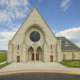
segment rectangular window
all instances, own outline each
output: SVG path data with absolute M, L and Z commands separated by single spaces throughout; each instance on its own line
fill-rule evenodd
M 19 50 L 19 45 L 17 45 L 17 49 Z
M 51 44 L 51 48 L 52 50 L 52 46 Z

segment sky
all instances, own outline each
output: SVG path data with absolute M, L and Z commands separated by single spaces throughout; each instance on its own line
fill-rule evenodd
M 42 16 L 49 26 L 53 32 L 57 37 L 60 36 L 65 37 L 69 39 L 71 41 L 76 45 L 79 47 L 80 47 L 80 0 L 0 0 L 0 50 L 8 50 L 8 41 L 14 36 L 17 31 L 28 15 L 34 6 L 36 6 L 36 7 Z

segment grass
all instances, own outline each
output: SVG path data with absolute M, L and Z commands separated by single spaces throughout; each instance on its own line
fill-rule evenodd
M 6 61 L 7 61 L 7 53 L 0 53 L 0 63 Z
M 80 60 L 62 60 L 64 61 L 59 63 L 67 67 L 75 68 L 75 62 L 76 64 L 77 62 L 77 67 L 76 68 L 80 68 Z
M 11 63 L 6 63 L 1 65 L 0 64 L 0 69 L 1 69 L 6 66 L 10 64 Z

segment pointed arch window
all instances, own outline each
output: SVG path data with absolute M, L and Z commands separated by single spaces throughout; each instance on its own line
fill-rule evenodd
M 17 45 L 17 49 L 19 50 L 19 45 Z
M 52 50 L 52 46 L 51 44 L 51 48 Z

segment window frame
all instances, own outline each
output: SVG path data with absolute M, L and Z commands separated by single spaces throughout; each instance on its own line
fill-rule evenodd
M 17 45 L 17 49 L 19 50 L 19 45 Z
M 53 45 L 51 45 L 51 50 L 53 47 Z

